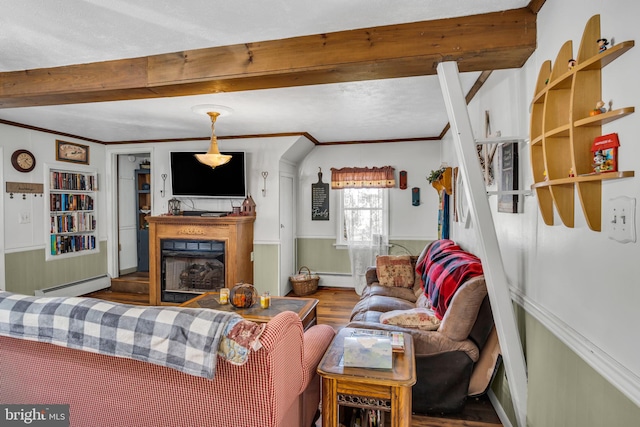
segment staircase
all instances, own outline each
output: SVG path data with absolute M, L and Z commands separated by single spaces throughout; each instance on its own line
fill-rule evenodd
M 111 279 L 111 284 L 110 288 L 88 294 L 84 296 L 116 302 L 140 305 L 149 305 L 149 272 L 136 272 L 131 274 L 121 276 L 117 278 Z

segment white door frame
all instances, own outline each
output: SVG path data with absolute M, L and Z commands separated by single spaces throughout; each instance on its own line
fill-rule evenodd
M 106 165 L 105 169 L 106 177 L 106 197 L 107 207 L 106 211 L 107 249 L 107 272 L 111 278 L 119 277 L 119 254 L 118 191 L 118 155 L 135 154 L 143 152 L 150 154 L 151 164 L 154 164 L 154 148 L 137 145 L 134 147 L 107 147 L 106 152 Z M 154 174 L 151 172 L 151 188 L 155 189 Z M 153 207 L 153 194 L 151 194 L 151 215 L 155 215 Z

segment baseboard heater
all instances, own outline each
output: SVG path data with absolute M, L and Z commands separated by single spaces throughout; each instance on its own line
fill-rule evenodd
M 108 275 L 105 275 L 83 280 L 34 291 L 35 296 L 78 296 L 97 291 L 111 286 L 111 281 Z
M 340 273 L 335 273 L 319 272 L 317 273 L 320 277 L 320 286 L 336 287 L 341 288 L 354 288 L 352 276 L 350 274 Z

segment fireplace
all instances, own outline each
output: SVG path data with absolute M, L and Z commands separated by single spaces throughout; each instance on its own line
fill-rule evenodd
M 182 303 L 204 292 L 217 291 L 225 286 L 225 246 L 224 241 L 209 240 L 205 241 L 177 239 L 161 239 L 161 302 Z
M 241 282 L 253 284 L 253 224 L 256 218 L 251 216 L 201 217 L 193 216 L 166 215 L 145 217 L 149 224 L 149 242 L 150 270 L 149 305 L 177 305 L 204 292 L 214 291 L 223 287 L 230 288 Z

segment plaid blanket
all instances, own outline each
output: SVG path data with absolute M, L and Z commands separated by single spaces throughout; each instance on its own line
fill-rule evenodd
M 465 281 L 483 274 L 481 262 L 479 258 L 463 250 L 451 240 L 441 239 L 431 243 L 424 258 L 416 267 L 416 271 L 421 277 L 424 291 L 434 310 L 436 317 L 442 319 L 455 292 Z
M 144 307 L 108 302 L 96 299 L 77 297 L 33 297 L 0 291 L 0 335 L 55 344 L 61 346 L 103 354 L 134 359 L 172 368 L 193 375 L 212 379 L 215 373 L 218 345 L 227 325 L 238 319 L 240 315 L 215 310 L 172 307 Z

